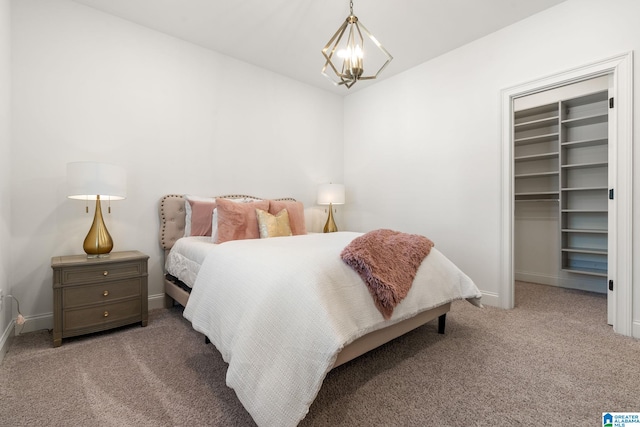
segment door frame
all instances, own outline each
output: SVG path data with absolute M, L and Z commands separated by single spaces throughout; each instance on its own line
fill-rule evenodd
M 609 130 L 615 141 L 614 147 L 609 153 L 616 153 L 609 160 L 609 166 L 615 169 L 614 182 L 609 184 L 615 189 L 615 203 L 609 203 L 609 215 L 613 215 L 613 230 L 609 231 L 615 235 L 614 252 L 609 254 L 609 279 L 614 280 L 613 303 L 613 327 L 615 332 L 629 336 L 633 336 L 633 302 L 632 298 L 633 276 L 632 236 L 633 200 L 633 51 L 627 53 L 502 90 L 501 94 L 502 110 L 502 147 L 500 263 L 501 279 L 499 300 L 501 308 L 510 309 L 514 307 L 514 217 L 513 134 L 513 102 L 514 98 L 528 95 L 604 75 L 611 75 L 615 100 L 614 114 L 610 114 Z

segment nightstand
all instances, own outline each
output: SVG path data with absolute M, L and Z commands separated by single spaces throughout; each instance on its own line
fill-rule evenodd
M 123 252 L 112 252 L 108 257 L 98 258 L 89 258 L 85 255 L 78 255 L 53 257 L 51 261 L 53 272 L 53 295 L 54 317 L 53 342 L 54 347 L 60 346 L 64 338 L 100 331 L 138 322 L 145 327 L 148 321 L 148 275 L 147 264 L 148 256 L 138 251 L 127 251 Z

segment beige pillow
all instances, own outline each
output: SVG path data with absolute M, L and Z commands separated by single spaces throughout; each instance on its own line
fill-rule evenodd
M 216 198 L 216 204 L 218 220 L 217 241 L 214 243 L 221 243 L 232 240 L 255 239 L 259 238 L 260 236 L 256 214 L 256 209 L 268 210 L 269 204 L 268 200 L 245 203 L 236 203 L 228 199 Z
M 257 216 L 260 238 L 278 237 L 285 236 L 293 236 L 291 229 L 288 212 L 286 209 L 282 209 L 278 214 L 274 215 L 260 209 L 256 209 L 256 216 Z
M 287 209 L 291 230 L 293 235 L 302 235 L 307 234 L 305 220 L 303 203 L 298 201 L 282 201 L 270 200 L 269 211 L 270 214 L 275 215 L 283 209 Z

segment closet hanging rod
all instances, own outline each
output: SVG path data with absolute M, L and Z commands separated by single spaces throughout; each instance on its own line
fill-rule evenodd
M 514 201 L 519 202 L 559 202 L 559 199 L 517 199 Z

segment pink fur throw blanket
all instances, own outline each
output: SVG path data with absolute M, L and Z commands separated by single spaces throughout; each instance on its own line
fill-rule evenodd
M 418 269 L 423 260 L 429 253 L 434 244 L 431 240 L 421 235 L 409 234 L 386 229 L 379 229 L 367 233 L 353 240 L 345 247 L 341 253 L 342 260 L 356 271 L 364 281 L 374 299 L 374 303 L 385 319 L 390 319 L 394 309 L 406 296 L 412 284 Z

